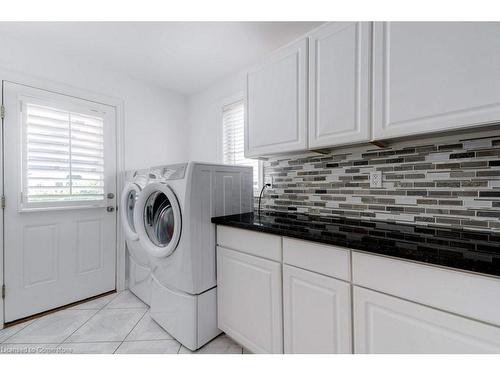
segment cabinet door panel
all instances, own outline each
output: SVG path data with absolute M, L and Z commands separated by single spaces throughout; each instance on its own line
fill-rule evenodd
M 374 55 L 373 60 L 374 84 L 374 136 L 379 139 L 467 127 L 494 122 L 500 120 L 500 47 L 498 41 L 500 37 L 500 23 L 489 22 L 389 22 L 374 24 Z
M 309 143 L 309 148 L 317 148 L 369 141 L 371 136 L 370 111 L 370 71 L 371 41 L 371 22 L 336 22 L 318 30 L 310 36 L 310 85 L 309 96 L 310 100 Z
M 354 286 L 354 331 L 355 353 L 402 353 L 440 354 L 479 353 L 500 353 L 500 328 L 485 324 L 386 295 Z
M 303 39 L 278 51 L 265 62 L 252 70 L 247 75 L 247 89 L 246 102 L 247 106 L 245 128 L 245 153 L 246 157 L 255 156 L 260 156 L 293 151 L 302 151 L 307 149 L 307 39 Z
M 283 353 L 282 306 L 282 284 L 281 264 L 276 262 L 218 247 L 217 252 L 217 267 L 218 289 L 217 293 L 218 307 L 218 327 L 254 353 Z
M 283 269 L 284 317 L 284 335 L 285 353 L 351 353 L 350 286 L 345 282 L 290 266 L 284 265 Z

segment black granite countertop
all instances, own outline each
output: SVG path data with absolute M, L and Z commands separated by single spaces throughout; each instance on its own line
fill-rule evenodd
M 371 221 L 334 216 L 326 217 L 301 214 L 292 214 L 268 211 L 261 214 L 251 213 L 218 217 L 212 218 L 212 223 L 306 240 L 344 247 L 352 249 L 417 261 L 464 270 L 500 276 L 500 233 L 395 223 L 382 221 Z

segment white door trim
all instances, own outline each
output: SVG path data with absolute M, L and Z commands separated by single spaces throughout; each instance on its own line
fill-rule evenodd
M 117 191 L 116 202 L 120 201 L 120 195 L 123 189 L 125 168 L 124 163 L 124 103 L 123 99 L 94 92 L 69 85 L 29 75 L 0 68 L 0 83 L 3 81 L 8 81 L 23 85 L 83 99 L 111 106 L 115 108 L 116 116 L 116 148 L 117 152 L 116 159 L 116 181 Z M 117 291 L 125 289 L 125 262 L 126 258 L 124 234 L 121 225 L 117 222 L 117 235 L 116 239 L 117 243 L 116 266 L 116 287 Z M 3 228 L 3 210 L 0 219 L 0 286 L 4 281 L 4 251 Z M 0 330 L 4 325 L 4 300 L 0 298 Z M 0 175 L 1 196 L 4 192 L 3 177 L 3 169 Z M 3 142 L 0 146 L 0 162 L 3 167 Z M 3 120 L 2 122 L 1 135 L 3 139 Z M 119 215 L 116 216 L 118 222 Z

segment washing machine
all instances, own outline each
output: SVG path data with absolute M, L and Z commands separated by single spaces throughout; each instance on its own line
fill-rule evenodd
M 211 217 L 249 212 L 253 210 L 253 176 L 252 167 L 221 165 L 192 162 L 170 165 L 150 169 L 150 175 L 155 177 L 154 182 L 151 178 L 140 194 L 134 209 L 134 223 L 140 243 L 152 259 L 152 288 L 150 313 L 152 318 L 183 345 L 192 350 L 197 349 L 218 335 L 216 297 L 216 228 L 211 222 Z
M 140 243 L 138 234 L 135 228 L 134 217 L 134 210 L 136 203 L 141 191 L 147 184 L 149 180 L 149 169 L 142 169 L 140 170 L 133 170 L 125 172 L 125 181 L 123 190 L 121 196 L 121 203 L 118 209 L 120 213 L 122 226 L 126 243 L 127 253 L 128 286 L 131 292 L 133 293 L 145 303 L 150 306 L 151 296 L 151 271 L 152 263 L 149 255 Z

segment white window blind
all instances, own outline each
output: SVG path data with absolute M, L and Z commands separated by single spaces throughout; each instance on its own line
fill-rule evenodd
M 223 162 L 227 164 L 244 165 L 253 167 L 253 181 L 254 195 L 258 195 L 260 184 L 260 164 L 258 160 L 248 159 L 244 157 L 244 102 L 241 100 L 223 107 Z
M 104 122 L 103 118 L 25 102 L 23 104 L 25 112 L 24 116 L 23 159 L 24 163 L 23 174 L 23 204 L 39 206 L 64 204 L 79 202 L 104 201 Z

